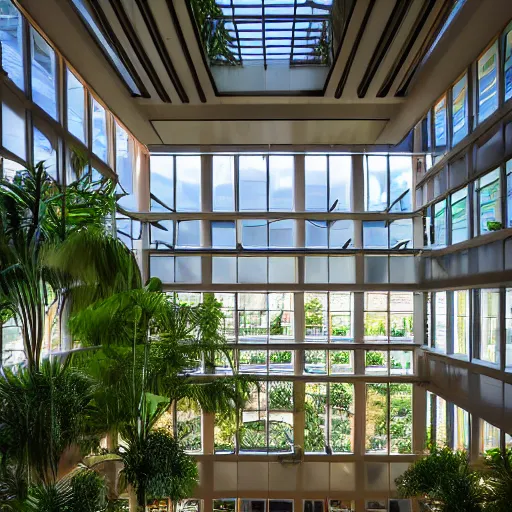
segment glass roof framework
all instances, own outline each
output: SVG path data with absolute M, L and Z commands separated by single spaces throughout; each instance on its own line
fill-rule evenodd
M 288 61 L 290 65 L 329 65 L 332 49 L 331 24 L 333 0 L 217 0 L 217 4 L 221 11 L 225 26 L 233 40 L 231 44 L 233 53 L 239 64 L 264 63 L 265 69 L 270 62 Z

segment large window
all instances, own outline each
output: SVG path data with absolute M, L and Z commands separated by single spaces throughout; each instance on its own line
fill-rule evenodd
M 469 353 L 469 290 L 459 290 L 453 292 L 454 320 L 453 330 L 454 342 L 454 353 L 468 357 Z
M 498 108 L 498 42 L 496 41 L 482 56 L 478 61 L 477 65 L 478 69 L 478 121 L 479 123 L 488 118 Z
M 504 97 L 505 101 L 509 100 L 512 96 L 512 22 L 507 27 L 504 32 Z
M 446 152 L 447 144 L 447 115 L 446 96 L 443 96 L 436 104 L 434 107 L 434 149 L 437 160 Z
M 305 392 L 305 417 L 304 446 L 305 452 L 324 453 L 329 449 L 334 453 L 348 453 L 353 452 L 354 410 L 354 384 L 338 383 L 306 383 Z
M 447 218 L 446 213 L 447 207 L 447 203 L 446 199 L 434 204 L 434 235 L 433 246 L 436 248 L 440 248 L 446 246 L 447 241 L 446 236 L 446 226 Z
M 452 87 L 452 146 L 454 146 L 468 134 L 468 109 L 467 86 L 467 75 L 465 75 Z
M 242 419 L 239 434 L 239 445 L 241 453 L 256 452 L 267 452 L 276 453 L 293 451 L 293 383 L 288 381 L 270 381 L 266 382 L 259 382 L 258 386 L 253 386 L 250 398 L 242 413 Z
M 10 0 L 0 0 L 0 40 L 2 48 L 2 67 L 5 72 L 6 70 L 8 77 L 23 91 L 25 82 L 24 77 L 24 25 L 22 15 Z
M 365 292 L 364 297 L 364 340 L 368 342 L 408 342 L 413 341 L 413 294 L 408 292 Z
M 304 293 L 305 325 L 305 341 L 318 342 L 326 341 L 335 342 L 345 342 L 353 340 L 352 321 L 353 295 L 349 292 L 333 292 L 329 293 Z
M 307 211 L 328 211 L 332 209 L 334 211 L 351 211 L 351 186 L 352 164 L 350 155 L 305 155 L 305 205 Z
M 500 294 L 499 290 L 487 289 L 482 289 L 480 292 L 480 359 L 494 363 L 499 363 L 499 314 Z
M 238 160 L 238 207 L 240 211 L 292 211 L 294 206 L 293 195 L 294 157 L 290 155 L 239 155 Z M 215 162 L 214 165 L 222 165 L 222 185 L 230 178 L 230 166 L 227 160 L 220 162 Z M 222 194 L 225 202 L 230 201 L 224 196 L 228 190 L 226 186 Z M 215 182 L 214 193 L 218 186 Z
M 436 292 L 434 296 L 435 302 L 435 319 L 434 342 L 434 347 L 441 352 L 446 353 L 447 345 L 447 292 Z
M 466 186 L 465 188 L 451 194 L 451 240 L 452 244 L 458 243 L 467 240 L 469 235 L 468 212 L 468 191 Z
M 406 454 L 412 452 L 412 384 L 388 384 L 376 383 L 374 384 L 366 384 L 366 452 L 378 454 Z
M 476 182 L 476 190 L 478 199 L 479 219 L 479 229 L 480 235 L 491 231 L 495 231 L 497 226 L 501 224 L 501 204 L 500 181 L 500 170 L 499 168 L 479 178 Z
M 86 143 L 87 129 L 85 113 L 86 111 L 86 107 L 87 95 L 84 87 L 80 80 L 68 69 L 66 70 L 67 90 L 67 119 L 68 129 L 71 134 L 78 138 L 81 142 Z
M 31 36 L 32 56 L 32 95 L 33 101 L 52 117 L 56 120 L 58 115 L 57 108 L 57 84 L 58 80 L 57 59 L 54 50 L 46 41 L 35 29 L 31 27 L 30 32 Z

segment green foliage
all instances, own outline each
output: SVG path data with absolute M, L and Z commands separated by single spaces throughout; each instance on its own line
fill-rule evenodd
M 484 480 L 485 504 L 485 511 L 494 512 L 506 512 L 510 511 L 512 502 L 512 449 L 503 450 L 497 449 L 490 450 L 486 453 L 485 460 L 486 471 Z
M 281 310 L 280 313 L 273 318 L 270 323 L 270 335 L 283 335 L 284 333 L 284 328 L 282 325 L 282 320 L 284 312 L 285 311 Z
M 477 512 L 482 510 L 483 496 L 482 488 L 480 484 L 481 474 L 470 467 L 467 454 L 462 451 L 455 452 L 446 447 L 441 449 L 433 447 L 428 455 L 419 459 L 402 475 L 395 480 L 399 496 L 406 498 L 417 498 L 421 500 L 434 511 L 443 512 Z
M 331 364 L 340 365 L 345 365 L 350 364 L 350 352 L 348 351 L 331 351 L 330 356 Z
M 190 497 L 198 482 L 198 475 L 197 466 L 193 458 L 187 455 L 181 448 L 177 440 L 164 430 L 151 431 L 145 438 L 139 438 L 136 442 L 132 442 L 125 451 L 121 453 L 124 464 L 123 472 L 127 481 L 136 489 L 139 505 L 145 505 L 146 498 L 159 499 L 167 497 L 174 501 Z
M 384 354 L 381 352 L 371 351 L 367 351 L 365 355 L 365 362 L 366 366 L 383 366 L 385 363 L 384 358 Z
M 277 364 L 282 364 L 291 363 L 292 361 L 292 352 L 290 351 L 275 351 L 270 353 L 270 363 Z
M 72 493 L 72 501 L 71 512 L 99 512 L 105 509 L 107 501 L 107 496 L 105 479 L 93 470 L 82 469 L 72 474 L 70 481 L 70 485 Z
M 306 327 L 322 327 L 323 323 L 323 307 L 321 301 L 315 297 L 305 303 L 304 307 L 305 311 L 305 321 Z
M 225 22 L 221 19 L 223 14 L 221 9 L 217 5 L 216 0 L 189 0 L 191 5 L 195 20 L 199 30 L 200 38 L 207 56 L 211 64 L 218 64 L 235 65 L 240 64 L 234 52 L 234 40 L 229 33 L 225 26 Z
M 350 331 L 350 326 L 348 325 L 340 325 L 338 326 L 332 326 L 331 328 L 331 332 L 333 336 L 347 336 Z
M 0 451 L 14 463 L 24 467 L 28 474 L 28 481 L 47 483 L 55 481 L 59 460 L 64 451 L 74 443 L 88 444 L 95 439 L 88 419 L 92 411 L 92 400 L 95 387 L 91 379 L 82 373 L 56 362 L 44 361 L 39 370 L 5 368 L 0 379 Z
M 293 410 L 293 388 L 290 382 L 278 382 L 276 383 L 272 383 L 269 388 L 268 398 L 269 404 L 269 410 L 285 410 L 289 411 Z
M 350 413 L 353 402 L 353 393 L 351 385 L 346 383 L 332 383 L 330 389 L 330 401 L 331 407 L 338 409 L 346 413 Z
M 385 336 L 387 331 L 386 325 L 384 321 L 379 319 L 374 319 L 369 316 L 367 316 L 365 320 L 364 327 L 364 336 Z
M 413 328 L 413 320 L 412 315 L 408 317 L 403 317 L 400 324 L 397 324 L 394 320 L 391 324 L 391 337 L 405 337 L 411 335 Z

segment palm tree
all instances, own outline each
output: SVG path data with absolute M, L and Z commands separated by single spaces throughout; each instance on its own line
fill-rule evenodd
M 45 337 L 47 317 L 56 317 L 61 325 L 68 301 L 73 299 L 75 309 L 111 293 L 141 285 L 136 279 L 141 276 L 132 270 L 137 266 L 133 256 L 125 246 L 105 232 L 105 220 L 115 211 L 115 185 L 110 179 L 93 184 L 87 175 L 64 188 L 49 176 L 41 162 L 34 167 L 18 172 L 12 182 L 5 179 L 0 180 L 0 317 L 4 323 L 10 316 L 14 316 L 20 325 L 28 368 L 38 368 Z M 129 270 L 125 274 L 119 270 Z
M 205 412 L 222 412 L 241 408 L 248 396 L 250 381 L 236 376 L 218 378 L 214 375 L 197 375 L 190 372 L 204 359 L 206 368 L 212 368 L 214 355 L 220 351 L 228 355 L 231 350 L 220 333 L 221 316 L 219 304 L 207 298 L 205 304 L 194 306 L 180 303 L 162 291 L 159 279 L 151 279 L 145 287 L 117 294 L 91 305 L 71 318 L 70 325 L 71 332 L 84 346 L 91 345 L 99 348 L 94 352 L 85 352 L 75 355 L 74 363 L 84 368 L 100 382 L 94 404 L 100 412 L 98 416 L 103 428 L 116 438 L 119 434 L 126 446 L 116 450 L 125 464 L 126 479 L 137 492 L 138 507 L 145 508 L 147 492 L 155 492 L 150 485 L 151 478 L 144 472 L 139 471 L 133 461 L 143 461 L 143 454 L 157 438 L 161 445 L 173 450 L 172 441 L 164 440 L 155 433 L 154 427 L 170 405 L 184 398 L 196 400 Z M 191 485 L 177 486 L 170 497 L 175 500 L 187 497 Z M 187 465 L 187 457 L 181 457 L 185 469 L 181 469 L 185 482 L 194 478 Z M 139 477 L 146 474 L 145 480 Z M 216 307 L 217 313 L 211 314 Z M 155 498 L 168 497 L 164 495 Z

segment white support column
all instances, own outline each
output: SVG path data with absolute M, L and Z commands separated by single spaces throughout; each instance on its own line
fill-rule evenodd
M 364 212 L 364 155 L 360 154 L 353 154 L 352 157 L 352 210 L 355 212 Z
M 414 292 L 413 297 L 413 326 L 414 344 L 422 345 L 426 343 L 425 332 L 425 325 L 426 321 L 425 314 L 425 297 L 423 292 Z

